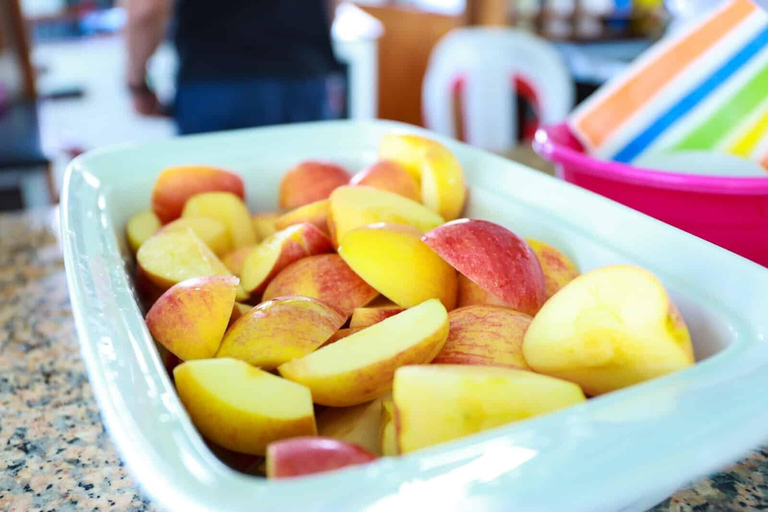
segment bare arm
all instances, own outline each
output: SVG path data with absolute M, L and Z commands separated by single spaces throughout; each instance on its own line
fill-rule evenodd
M 129 84 L 141 84 L 145 78 L 147 62 L 160 45 L 165 37 L 171 13 L 172 0 L 127 0 L 125 4 L 128 19 L 125 32 L 128 51 L 128 72 L 127 76 Z
M 155 115 L 160 114 L 162 109 L 153 92 L 145 87 L 147 63 L 165 38 L 170 19 L 173 0 L 126 0 L 127 22 L 125 30 L 128 57 L 127 80 L 133 94 L 134 106 L 139 113 L 146 115 Z

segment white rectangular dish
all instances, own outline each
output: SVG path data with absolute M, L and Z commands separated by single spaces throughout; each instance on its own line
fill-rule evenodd
M 133 475 L 153 499 L 170 510 L 267 510 L 338 511 L 355 510 L 588 511 L 645 510 L 693 478 L 711 472 L 763 441 L 768 433 L 768 270 L 697 238 L 606 199 L 507 160 L 404 124 L 382 122 L 331 122 L 248 130 L 176 139 L 143 146 L 93 152 L 76 159 L 67 171 L 62 200 L 62 235 L 68 283 L 84 361 L 107 428 Z M 188 163 L 210 164 L 232 169 L 243 176 L 251 210 L 275 209 L 279 179 L 284 171 L 299 160 L 310 158 L 333 160 L 355 171 L 374 161 L 380 136 L 393 129 L 423 133 L 444 142 L 463 163 L 471 193 L 467 216 L 495 221 L 523 236 L 550 242 L 573 258 L 582 271 L 617 263 L 639 264 L 656 274 L 667 287 L 689 325 L 699 363 L 685 371 L 593 399 L 579 406 L 399 458 L 383 459 L 369 465 L 291 481 L 270 482 L 235 472 L 213 457 L 189 420 L 160 361 L 137 304 L 130 276 L 130 256 L 122 234 L 128 216 L 149 207 L 150 189 L 162 167 Z

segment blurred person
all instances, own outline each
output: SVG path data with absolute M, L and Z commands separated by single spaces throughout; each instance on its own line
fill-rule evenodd
M 336 0 L 227 0 L 216 2 L 200 0 L 127 0 L 126 7 L 128 18 L 126 29 L 128 52 L 127 79 L 135 110 L 144 116 L 164 115 L 164 109 L 147 80 L 147 63 L 172 28 L 179 59 L 176 97 L 173 112 L 180 134 L 186 134 L 285 123 L 328 119 L 330 115 L 327 86 L 328 77 L 341 70 L 332 52 L 329 14 Z

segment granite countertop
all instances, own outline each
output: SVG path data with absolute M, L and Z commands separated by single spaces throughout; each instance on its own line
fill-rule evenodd
M 36 510 L 75 511 L 121 510 L 148 511 L 159 510 L 142 493 L 128 474 L 103 426 L 80 356 L 65 280 L 62 257 L 58 242 L 58 222 L 55 210 L 0 215 L 0 368 L 0 510 L 19 512 Z M 742 461 L 709 478 L 699 480 L 655 508 L 653 512 L 755 510 L 768 509 L 768 450 L 756 450 Z

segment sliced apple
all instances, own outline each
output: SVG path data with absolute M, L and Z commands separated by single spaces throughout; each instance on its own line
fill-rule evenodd
M 166 168 L 159 174 L 152 191 L 152 209 L 164 225 L 180 217 L 187 200 L 193 196 L 201 193 L 214 191 L 229 192 L 242 199 L 244 198 L 244 187 L 242 179 L 234 173 L 218 168 L 207 166 L 195 166 L 190 165 Z
M 236 358 L 270 371 L 285 362 L 307 355 L 325 343 L 345 322 L 346 318 L 333 308 L 315 299 L 307 297 L 283 297 L 278 299 L 268 300 L 249 310 L 238 319 L 227 331 L 215 357 Z
M 126 236 L 129 246 L 135 255 L 142 244 L 159 230 L 161 226 L 159 219 L 152 211 L 143 211 L 131 217 L 126 224 Z
M 504 307 L 485 305 L 474 305 L 453 310 L 449 314 L 450 329 L 448 338 L 440 353 L 432 360 L 433 364 L 461 364 L 502 366 L 521 369 L 529 369 L 522 353 L 523 336 L 532 319 L 529 315 Z
M 560 251 L 554 247 L 550 245 L 540 241 L 532 239 L 525 239 L 536 255 L 541 265 L 544 274 L 545 284 L 545 290 L 547 299 L 553 295 L 560 289 L 574 279 L 580 274 L 578 269 L 572 261 Z
M 278 231 L 275 225 L 276 219 L 281 215 L 276 212 L 262 212 L 253 215 L 252 220 L 257 242 L 261 242 Z
M 242 273 L 246 258 L 253 250 L 257 246 L 246 246 L 229 252 L 223 257 L 222 261 L 227 268 L 236 276 L 240 276 Z
M 332 438 L 360 446 L 375 455 L 381 455 L 380 427 L 382 415 L 382 399 L 376 399 L 371 402 L 349 407 L 337 408 L 330 407 L 317 415 L 317 422 L 318 434 L 325 437 Z
M 525 241 L 509 230 L 501 226 L 484 220 L 462 219 L 442 225 L 428 233 L 421 239 L 453 267 L 482 288 L 499 298 L 511 307 L 533 316 L 539 309 L 546 299 L 543 271 L 535 254 Z
M 239 302 L 235 302 L 232 310 L 229 322 L 229 327 L 237 320 L 242 316 L 252 309 L 254 306 L 244 303 Z
M 370 307 L 356 308 L 352 313 L 350 320 L 350 328 L 361 328 L 368 327 L 397 314 L 398 314 L 406 309 L 395 305 L 394 306 Z
M 223 222 L 209 217 L 183 217 L 166 224 L 162 229 L 165 231 L 182 230 L 191 229 L 217 256 L 221 257 L 231 250 L 232 244 L 227 227 Z
M 453 220 L 460 216 L 466 201 L 466 187 L 463 169 L 458 161 L 450 151 L 437 141 L 414 135 L 398 134 L 387 134 L 382 139 L 378 155 L 383 159 L 394 161 L 410 172 L 419 181 L 421 188 L 421 202 L 447 220 Z
M 324 346 L 334 343 L 339 340 L 347 337 L 360 331 L 364 329 L 364 327 L 356 327 L 352 328 L 344 328 L 340 329 L 329 338 L 323 345 Z
M 417 365 L 400 368 L 395 372 L 393 392 L 398 453 L 406 453 L 444 442 L 457 439 L 489 429 L 554 411 L 585 401 L 585 397 L 578 385 L 562 380 L 521 370 L 488 366 L 450 365 Z
M 428 208 L 416 202 L 394 193 L 366 186 L 346 186 L 336 189 L 330 196 L 329 225 L 334 242 L 337 246 L 349 231 L 362 226 L 381 222 L 410 225 L 424 232 L 428 231 L 444 223 L 444 219 Z
M 216 354 L 230 318 L 234 303 L 239 279 L 233 276 L 206 276 L 183 281 L 170 288 L 156 301 L 146 315 L 147 326 L 154 339 L 183 361 L 210 358 Z
M 280 183 L 280 208 L 291 210 L 308 204 L 328 198 L 335 188 L 348 184 L 350 177 L 346 170 L 338 165 L 327 162 L 313 161 L 304 161 L 287 171 Z
M 312 224 L 326 234 L 329 234 L 328 221 L 329 203 L 329 199 L 324 199 L 297 208 L 279 217 L 275 221 L 275 226 L 277 230 L 281 230 L 293 225 L 308 222 Z
M 421 234 L 419 230 L 410 226 L 395 224 L 374 224 L 349 231 L 344 237 L 338 249 L 339 254 L 355 272 L 380 293 L 404 308 L 415 306 L 431 298 L 438 298 L 449 311 L 456 304 L 457 284 L 456 271 L 421 240 Z
M 439 352 L 445 342 L 448 332 L 448 320 L 445 308 L 438 299 L 430 299 L 422 304 L 324 347 L 302 358 L 293 360 L 278 367 L 279 374 L 288 379 L 310 387 L 314 402 L 324 405 L 341 407 L 360 404 L 382 396 L 390 391 L 395 370 L 403 365 L 427 363 Z
M 458 279 L 457 307 L 464 307 L 472 305 L 496 305 L 500 306 L 511 307 L 511 305 L 506 303 L 498 297 L 476 284 L 459 272 Z
M 272 279 L 290 264 L 308 256 L 325 253 L 333 251 L 333 247 L 328 237 L 310 223 L 305 223 L 289 227 L 272 235 L 255 248 L 246 258 L 243 266 L 241 275 L 243 288 L 247 293 L 254 294 L 262 293 Z
M 336 308 L 344 314 L 345 318 L 352 314 L 355 308 L 363 306 L 372 300 L 379 293 L 354 272 L 338 254 L 321 254 L 302 259 L 293 263 L 280 272 L 269 284 L 263 294 L 263 299 L 267 300 L 277 297 L 292 295 L 299 295 L 316 298 Z
M 392 161 L 379 161 L 354 175 L 349 184 L 355 186 L 370 186 L 395 193 L 415 201 L 420 201 L 420 191 L 418 182 L 400 165 Z
M 137 254 L 137 262 L 145 276 L 163 291 L 178 283 L 194 277 L 217 275 L 231 276 L 230 272 L 216 256 L 206 244 L 189 229 L 174 231 L 161 231 L 154 235 L 143 244 Z
M 174 378 L 179 397 L 194 424 L 204 437 L 221 446 L 233 451 L 255 455 L 264 455 L 268 444 L 277 440 L 317 434 L 310 391 L 305 387 L 278 377 L 237 359 L 207 359 L 185 362 L 174 369 Z
M 381 449 L 382 456 L 395 456 L 398 454 L 397 445 L 395 418 L 394 403 L 391 397 L 382 399 L 381 418 L 381 426 L 379 438 Z
M 375 460 L 376 456 L 359 446 L 334 439 L 321 437 L 306 437 L 285 440 L 272 443 L 267 450 L 267 477 L 272 479 L 302 476 L 330 471 L 350 466 L 368 463 Z
M 551 298 L 533 320 L 524 337 L 523 354 L 530 367 L 535 371 L 571 381 L 580 385 L 588 395 L 597 395 L 615 390 L 683 369 L 695 363 L 690 336 L 683 320 L 661 283 L 648 271 L 638 267 L 618 265 L 597 269 L 574 279 Z
M 226 192 L 206 192 L 191 197 L 186 203 L 182 213 L 182 217 L 209 217 L 220 221 L 225 225 L 229 234 L 233 249 L 256 244 L 256 237 L 249 211 L 242 199 L 234 194 Z

